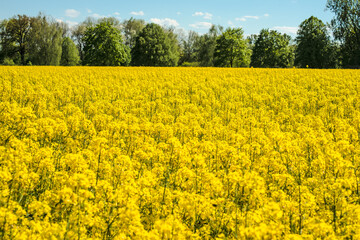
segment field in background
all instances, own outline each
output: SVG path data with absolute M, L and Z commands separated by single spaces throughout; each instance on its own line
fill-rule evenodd
M 18 239 L 29 236 L 33 239 L 237 239 L 311 239 L 360 238 L 360 143 L 360 72 L 349 70 L 246 69 L 183 68 L 10 67 L 0 67 L 0 239 Z

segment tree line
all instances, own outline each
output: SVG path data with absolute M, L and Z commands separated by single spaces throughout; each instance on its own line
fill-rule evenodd
M 290 67 L 329 68 L 346 67 L 355 68 L 360 67 L 360 2 L 355 0 L 327 0 L 327 8 L 335 14 L 331 23 L 326 24 L 318 18 L 312 16 L 301 23 L 295 39 L 276 30 L 262 29 L 258 34 L 245 37 L 243 28 L 229 28 L 225 29 L 221 26 L 213 25 L 206 34 L 201 35 L 193 31 L 186 33 L 170 27 L 163 27 L 154 23 L 147 23 L 143 20 L 132 18 L 121 22 L 115 18 L 89 19 L 71 28 L 65 23 L 56 21 L 51 17 L 40 14 L 34 18 L 24 15 L 19 15 L 0 21 L 0 62 L 4 65 L 52 65 L 73 66 L 77 65 L 92 66 L 196 66 L 235 67 L 268 67 L 283 68 Z

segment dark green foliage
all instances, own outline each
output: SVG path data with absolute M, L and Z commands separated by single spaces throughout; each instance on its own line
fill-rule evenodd
M 122 38 L 119 29 L 115 28 L 111 23 L 107 21 L 103 21 L 95 26 L 88 27 L 84 35 L 84 60 L 83 65 L 100 66 L 125 66 L 129 65 L 131 59 L 130 54 L 130 49 L 122 43 Z
M 14 61 L 11 59 L 7 57 L 3 60 L 2 65 L 8 66 L 12 66 L 15 65 Z
M 29 45 L 30 37 L 34 20 L 34 19 L 25 15 L 18 15 L 10 19 L 2 21 L 1 26 L 1 31 L 0 35 L 1 39 L 1 56 L 4 60 L 6 58 L 19 59 L 19 64 L 26 65 L 26 56 L 29 50 Z
M 251 34 L 251 35 L 247 37 L 247 41 L 249 46 L 250 46 L 251 49 L 254 47 L 256 40 L 258 36 L 255 34 Z
M 2 62 L 6 59 L 4 58 L 9 58 L 8 48 L 8 44 L 6 42 L 6 30 L 7 20 L 0 20 L 0 62 Z
M 92 27 L 96 25 L 96 20 L 92 18 L 88 17 L 86 20 L 72 28 L 71 35 L 73 40 L 77 47 L 79 52 L 80 62 L 82 65 L 84 62 L 84 45 L 85 45 L 84 41 L 85 33 L 87 29 L 87 28 Z
M 177 66 L 179 61 L 180 55 L 180 46 L 178 41 L 178 37 L 176 33 L 174 28 L 169 28 L 164 30 L 169 40 L 170 46 L 170 57 L 171 61 L 175 64 L 171 66 Z
M 180 65 L 183 67 L 199 67 L 199 65 L 200 67 L 199 62 L 184 62 Z
M 64 31 L 59 24 L 46 16 L 40 15 L 37 17 L 29 17 L 25 15 L 18 15 L 18 16 L 10 19 L 2 23 L 1 39 L 2 51 L 1 56 L 3 58 L 7 57 L 20 64 L 25 65 L 30 61 L 36 65 L 60 65 L 61 52 L 62 36 Z
M 62 48 L 61 65 L 64 66 L 74 66 L 78 65 L 80 61 L 79 52 L 75 44 L 69 37 L 66 37 L 63 39 Z
M 30 45 L 29 59 L 33 65 L 52 65 L 56 66 L 60 64 L 62 49 L 62 38 L 63 30 L 58 23 L 54 20 L 48 17 L 41 15 L 35 18 L 32 27 Z
M 226 67 L 244 67 L 249 65 L 248 57 L 250 55 L 246 53 L 250 50 L 248 50 L 243 35 L 243 30 L 240 28 L 229 28 L 219 36 L 216 41 L 216 46 L 214 55 L 215 61 L 215 66 Z
M 199 34 L 193 31 L 189 31 L 189 32 L 186 38 L 181 40 L 181 56 L 179 61 L 179 65 L 191 65 L 191 63 L 197 62 L 199 59 L 198 54 L 200 46 L 199 42 L 200 38 Z
M 360 5 L 360 1 L 356 0 L 327 0 L 327 8 L 331 10 L 335 15 L 334 19 L 331 22 L 331 26 L 334 33 L 335 38 L 341 41 L 342 65 L 346 67 L 360 67 Z
M 255 67 L 272 68 L 270 67 L 280 68 L 291 67 L 293 63 L 294 56 L 290 43 L 291 37 L 286 34 L 281 34 L 280 32 L 273 30 L 263 29 L 257 37 L 253 50 L 251 61 L 251 66 Z
M 295 65 L 303 68 L 307 67 L 314 68 L 331 68 L 335 67 L 334 50 L 325 24 L 321 20 L 317 18 L 312 16 L 301 23 L 299 28 L 298 35 L 296 39 L 297 45 L 295 56 Z
M 119 20 L 113 17 L 97 19 L 91 17 L 87 17 L 84 21 L 77 25 L 72 28 L 71 34 L 72 38 L 78 49 L 80 58 L 80 63 L 84 65 L 84 55 L 85 55 L 84 51 L 84 47 L 85 43 L 84 44 L 85 37 L 85 33 L 88 28 L 93 27 L 102 22 L 106 22 L 110 24 L 120 31 L 121 29 L 121 24 Z
M 154 23 L 150 23 L 145 26 L 139 34 L 136 40 L 135 46 L 132 50 L 132 65 L 137 66 L 176 66 L 179 58 L 179 54 L 175 46 L 176 42 L 176 38 L 172 34 L 174 33 L 166 33 L 162 27 Z
M 299 67 L 322 68 L 334 68 L 339 66 L 347 68 L 360 68 L 360 0 L 327 0 L 327 8 L 335 14 L 334 19 L 327 25 L 317 18 L 312 16 L 301 23 L 295 42 L 292 42 L 290 36 L 273 30 L 263 29 L 259 35 L 252 35 L 244 39 L 242 29 L 229 28 L 224 32 L 222 27 L 213 25 L 206 34 L 200 35 L 192 30 L 186 35 L 174 29 L 167 29 L 153 23 L 145 25 L 145 20 L 131 18 L 122 22 L 113 17 L 100 19 L 88 18 L 83 22 L 71 28 L 65 22 L 58 23 L 53 18 L 42 15 L 35 17 L 29 17 L 25 15 L 19 15 L 0 21 L 0 63 L 11 65 L 63 65 L 124 66 L 131 64 L 135 66 L 201 66 L 238 67 L 290 67 L 294 65 Z M 328 29 L 331 25 L 335 40 L 331 40 Z
M 136 38 L 141 30 L 145 27 L 145 21 L 141 19 L 137 19 L 131 18 L 129 20 L 125 20 L 123 23 L 124 30 L 123 28 L 123 30 L 125 38 L 125 43 L 128 47 L 133 48 L 135 44 Z
M 86 30 L 87 26 L 83 23 L 80 23 L 73 28 L 71 34 L 72 34 L 72 38 L 77 47 L 79 54 L 80 59 L 80 63 L 83 63 L 84 59 L 84 37 Z
M 208 67 L 214 66 L 214 54 L 216 46 L 216 42 L 217 38 L 221 33 L 223 29 L 221 26 L 216 26 L 214 25 L 210 28 L 208 33 L 200 37 L 199 44 L 200 45 L 198 54 L 198 58 L 201 66 Z
M 345 68 L 360 68 L 360 46 L 359 42 L 355 36 L 356 35 L 351 35 L 350 37 L 344 38 L 342 43 L 341 44 L 340 49 L 341 65 Z

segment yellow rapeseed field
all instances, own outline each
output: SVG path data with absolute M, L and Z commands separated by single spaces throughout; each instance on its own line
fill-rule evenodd
M 352 70 L 246 69 L 182 68 L 0 67 L 0 239 L 360 239 L 360 96 L 360 72 Z

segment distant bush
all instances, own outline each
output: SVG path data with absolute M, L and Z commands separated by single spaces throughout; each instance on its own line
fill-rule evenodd
M 185 62 L 180 66 L 185 67 L 199 67 L 200 65 L 200 63 L 198 62 Z
M 10 58 L 6 57 L 3 61 L 2 65 L 11 66 L 15 65 L 14 61 Z

